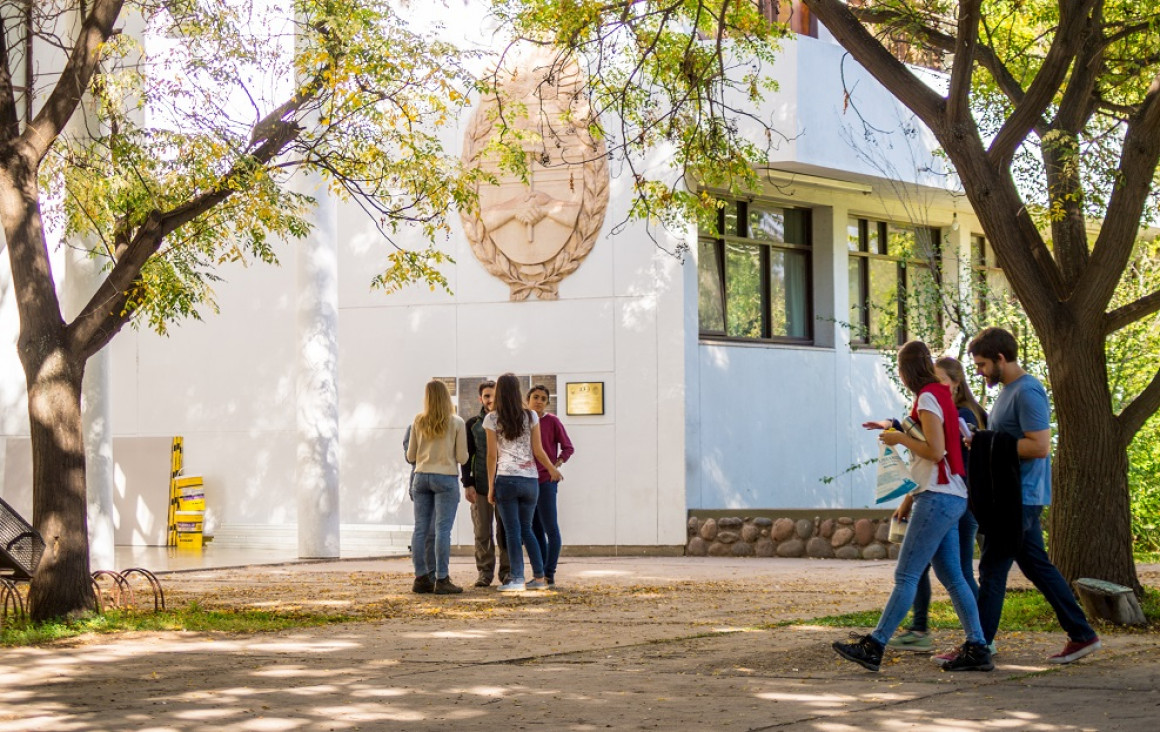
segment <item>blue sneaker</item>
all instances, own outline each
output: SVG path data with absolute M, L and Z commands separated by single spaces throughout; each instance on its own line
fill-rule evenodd
M 519 580 L 512 578 L 508 582 L 501 585 L 497 588 L 499 592 L 522 592 L 526 590 L 527 586 L 523 580 Z

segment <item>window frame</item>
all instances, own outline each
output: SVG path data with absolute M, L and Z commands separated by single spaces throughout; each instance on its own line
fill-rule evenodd
M 930 271 L 936 285 L 941 286 L 943 281 L 942 264 L 942 233 L 939 227 L 909 224 L 849 214 L 847 221 L 847 278 L 850 277 L 850 259 L 858 262 L 859 291 L 863 301 L 859 303 L 848 303 L 847 316 L 851 315 L 857 306 L 860 322 L 851 322 L 850 343 L 854 348 L 872 348 L 870 324 L 873 294 L 871 290 L 871 263 L 875 261 L 895 262 L 896 292 L 902 295 L 895 298 L 897 324 L 895 328 L 895 345 L 900 346 L 910 338 L 910 322 L 907 299 L 910 266 Z M 889 253 L 889 238 L 891 227 L 913 230 L 916 236 L 921 229 L 927 230 L 933 247 L 932 257 L 934 266 L 920 258 L 907 257 Z M 857 250 L 849 247 L 850 223 L 857 221 L 859 241 Z M 869 251 L 871 225 L 877 235 L 877 251 Z M 936 317 L 940 327 L 944 327 L 944 316 L 940 309 Z
M 716 234 L 698 229 L 698 334 L 701 341 L 754 344 L 813 346 L 815 341 L 814 314 L 814 269 L 812 208 L 789 206 L 775 201 L 756 199 L 723 199 L 726 205 L 717 211 Z M 729 306 L 726 251 L 729 243 L 758 247 L 761 320 L 761 337 L 729 335 Z M 805 260 L 804 318 L 806 335 L 802 337 L 772 334 L 772 295 L 770 270 L 771 254 L 773 249 L 803 253 Z M 750 205 L 770 207 L 785 212 L 794 211 L 801 215 L 805 244 L 770 241 L 748 237 Z M 705 330 L 700 323 L 700 274 L 703 260 L 701 248 L 705 244 L 711 245 L 714 256 L 714 267 L 719 283 L 722 330 Z M 736 216 L 737 234 L 726 234 L 726 218 L 731 207 Z

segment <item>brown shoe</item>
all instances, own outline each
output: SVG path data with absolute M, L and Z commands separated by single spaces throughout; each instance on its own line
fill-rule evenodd
M 478 588 L 482 588 L 489 587 L 492 581 L 491 577 L 488 574 L 480 573 L 477 579 L 473 585 Z
M 458 594 L 463 592 L 463 588 L 453 584 L 448 577 L 445 578 L 437 579 L 434 585 L 434 594 L 440 595 L 451 594 Z
M 423 575 L 425 576 L 415 577 L 413 585 L 412 592 L 418 594 L 429 594 L 434 592 L 436 587 L 436 583 L 432 581 L 429 575 Z

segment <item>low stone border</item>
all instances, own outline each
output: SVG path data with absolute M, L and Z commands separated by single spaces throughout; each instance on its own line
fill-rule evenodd
M 855 519 L 848 517 L 803 519 L 756 517 L 699 518 L 693 515 L 688 521 L 688 536 L 685 552 L 688 556 L 739 557 L 751 556 L 795 558 L 800 557 L 854 559 L 896 559 L 900 547 L 888 541 L 889 519 Z

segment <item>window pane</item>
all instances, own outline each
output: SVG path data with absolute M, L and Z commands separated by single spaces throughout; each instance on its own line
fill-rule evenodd
M 869 266 L 870 294 L 869 313 L 871 337 L 892 342 L 897 341 L 898 315 L 898 264 L 892 261 L 871 259 L 867 262 Z
M 852 341 L 863 343 L 867 341 L 866 318 L 867 307 L 865 286 L 863 274 L 866 267 L 867 259 L 862 257 L 850 257 L 848 261 L 849 281 L 849 311 L 850 337 Z
M 748 238 L 765 241 L 781 243 L 786 241 L 785 234 L 786 219 L 784 210 L 768 207 L 763 207 L 757 204 L 750 204 L 748 208 Z
M 784 242 L 802 245 L 811 245 L 808 228 L 808 221 L 809 211 L 798 209 L 788 209 L 784 211 L 785 223 Z
M 864 244 L 861 238 L 860 229 L 860 223 L 858 219 L 850 218 L 848 221 L 847 232 L 848 250 L 853 252 L 862 251 L 866 251 Z
M 717 242 L 701 240 L 699 244 L 698 273 L 699 295 L 699 327 L 702 332 L 724 332 L 723 290 L 717 256 Z
M 770 335 L 776 337 L 809 338 L 808 268 L 808 257 L 805 252 L 777 250 L 770 250 Z
M 731 336 L 751 338 L 763 338 L 762 318 L 761 275 L 760 246 L 732 243 L 726 243 L 726 294 L 727 334 Z
M 893 224 L 887 226 L 887 254 L 898 257 L 907 258 L 919 258 L 921 254 L 916 244 L 915 230 L 909 227 Z
M 939 316 L 941 311 L 937 284 L 930 268 L 912 263 L 907 266 L 907 291 L 906 295 L 907 335 L 908 339 L 921 339 L 931 343 L 942 342 L 942 330 Z
M 732 202 L 726 204 L 724 211 L 724 234 L 731 236 L 739 236 L 738 221 L 738 209 L 740 204 Z
M 867 245 L 865 251 L 873 253 L 886 254 L 885 243 L 882 237 L 882 228 L 879 222 L 869 221 L 867 227 Z

